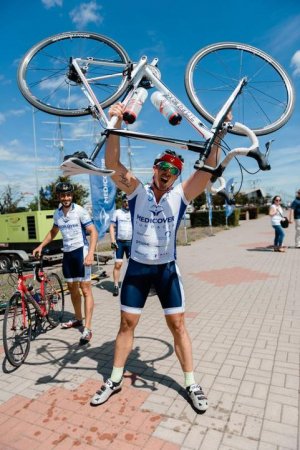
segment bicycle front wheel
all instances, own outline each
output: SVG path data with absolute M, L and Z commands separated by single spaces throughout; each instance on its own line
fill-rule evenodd
M 72 58 L 79 58 L 78 63 L 103 109 L 115 102 L 126 89 L 128 82 L 123 72 L 129 61 L 129 57 L 123 48 L 110 38 L 95 33 L 85 32 L 66 32 L 49 37 L 38 43 L 27 52 L 20 63 L 18 71 L 18 82 L 19 88 L 24 97 L 35 107 L 47 113 L 62 116 L 82 116 L 90 113 L 89 107 L 90 103 L 87 97 L 83 94 L 83 85 L 72 64 Z
M 21 293 L 15 293 L 10 300 L 5 311 L 3 326 L 3 343 L 6 357 L 12 366 L 19 367 L 24 362 L 29 352 L 31 337 L 31 315 L 29 306 L 25 300 L 25 307 L 23 312 Z
M 247 83 L 233 105 L 234 120 L 244 124 L 249 128 L 253 130 L 256 135 L 264 135 L 275 131 L 283 126 L 289 119 L 293 111 L 295 100 L 294 90 L 291 80 L 281 65 L 266 53 L 254 47 L 245 44 L 229 42 L 223 42 L 210 45 L 200 50 L 191 58 L 186 69 L 185 78 L 185 85 L 187 93 L 193 105 L 200 114 L 212 124 L 215 117 L 238 83 L 243 77 L 247 77 Z M 237 134 L 242 134 L 233 128 L 232 133 Z
M 53 328 L 57 326 L 61 323 L 63 319 L 64 309 L 64 292 L 62 282 L 58 275 L 56 273 L 52 273 L 47 276 L 45 283 L 45 299 L 47 311 L 47 319 L 49 323 Z

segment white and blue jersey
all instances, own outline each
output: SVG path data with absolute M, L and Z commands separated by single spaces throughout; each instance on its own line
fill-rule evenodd
M 131 253 L 128 265 L 121 289 L 121 310 L 133 314 L 140 314 L 145 304 L 150 289 L 154 287 L 159 298 L 165 315 L 183 313 L 185 308 L 185 297 L 180 273 L 176 263 L 176 235 L 180 222 L 188 204 L 183 192 L 181 184 L 164 194 L 158 204 L 150 186 L 140 184 L 132 194 L 127 196 L 133 224 L 133 231 Z
M 93 222 L 89 214 L 85 209 L 80 206 L 76 204 L 73 203 L 65 216 L 61 207 L 56 210 L 54 214 L 54 226 L 59 228 L 62 235 L 63 241 L 63 251 L 68 252 L 72 251 L 84 246 L 88 246 L 86 227 L 94 223 Z
M 93 224 L 93 222 L 88 212 L 79 205 L 73 203 L 65 216 L 61 207 L 54 212 L 54 226 L 59 228 L 63 239 L 63 252 L 64 252 L 62 268 L 64 276 L 67 282 L 72 282 L 91 281 L 91 266 L 84 265 L 84 260 L 88 252 L 88 244 L 86 227 Z
M 127 196 L 132 220 L 133 230 L 131 253 L 131 258 L 136 261 L 146 264 L 164 264 L 176 260 L 176 236 L 179 225 L 187 206 L 189 203 L 185 197 L 183 192 L 182 185 L 179 184 L 163 195 L 158 204 L 150 185 L 145 185 L 139 184 L 137 188 L 132 194 Z
M 116 229 L 115 234 L 116 232 L 116 240 L 126 241 L 130 241 L 132 238 L 132 229 L 131 216 L 130 211 L 123 208 L 114 211 L 111 219 L 111 223 L 115 225 Z

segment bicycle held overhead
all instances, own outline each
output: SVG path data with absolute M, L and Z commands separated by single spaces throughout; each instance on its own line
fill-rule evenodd
M 65 175 L 73 175 L 79 173 L 110 175 L 112 171 L 97 167 L 93 162 L 109 134 L 115 134 L 129 138 L 140 139 L 158 144 L 162 144 L 200 153 L 193 167 L 212 173 L 212 179 L 209 188 L 212 192 L 224 191 L 225 183 L 222 174 L 232 158 L 239 156 L 246 156 L 256 159 L 260 170 L 269 170 L 270 166 L 267 159 L 269 147 L 264 154 L 259 149 L 257 136 L 274 132 L 283 126 L 289 119 L 293 111 L 295 101 L 294 90 L 291 80 L 282 66 L 269 55 L 258 49 L 247 44 L 226 42 L 209 45 L 193 55 L 187 66 L 185 74 L 185 86 L 188 97 L 199 114 L 212 124 L 209 128 L 185 105 L 174 95 L 162 81 L 156 57 L 149 63 L 145 55 L 136 63 L 131 62 L 127 53 L 119 44 L 110 38 L 95 33 L 83 32 L 65 32 L 45 39 L 31 48 L 22 59 L 18 72 L 18 84 L 23 95 L 32 105 L 43 111 L 54 115 L 75 117 L 90 114 L 97 118 L 104 129 L 101 139 L 89 156 L 84 157 L 72 156 L 61 165 Z M 103 109 L 120 100 L 129 109 L 140 88 L 144 90 L 140 95 L 139 101 L 142 105 L 146 100 L 145 90 L 156 89 L 151 97 L 152 103 L 162 113 L 163 105 L 157 106 L 158 98 L 162 98 L 181 117 L 201 136 L 201 141 L 183 140 L 114 128 L 116 117 L 109 120 Z M 230 150 L 222 161 L 215 168 L 205 164 L 216 138 L 222 134 L 223 128 L 232 133 L 247 137 L 250 141 L 250 145 Z M 234 106 L 235 123 L 225 122 L 225 118 Z M 212 185 L 218 178 L 220 186 L 216 188 Z

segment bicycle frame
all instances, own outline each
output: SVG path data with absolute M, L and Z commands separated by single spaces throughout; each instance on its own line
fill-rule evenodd
M 25 319 L 25 301 L 28 301 L 34 308 L 40 317 L 44 317 L 47 315 L 47 311 L 45 305 L 39 305 L 30 292 L 25 282 L 30 279 L 34 280 L 37 277 L 32 273 L 25 275 L 21 272 L 18 272 L 18 279 L 17 292 L 21 293 L 22 304 L 23 322 Z M 45 288 L 43 272 L 40 272 L 39 275 L 41 275 L 40 288 L 41 298 L 45 298 Z
M 124 65 L 111 62 L 111 66 L 123 68 L 123 76 L 126 76 L 129 82 L 128 88 L 122 103 L 126 106 L 133 94 L 135 89 L 145 81 L 149 83 L 164 95 L 187 121 L 205 140 L 201 142 L 197 141 L 188 141 L 126 130 L 114 128 L 117 118 L 113 117 L 109 120 L 101 106 L 92 89 L 91 84 L 97 81 L 102 81 L 103 77 L 88 79 L 86 75 L 89 64 L 101 65 L 101 60 L 90 58 L 86 59 L 74 58 L 71 62 L 71 69 L 81 79 L 81 88 L 91 104 L 90 108 L 92 115 L 98 119 L 104 129 L 102 137 L 89 158 L 94 161 L 109 134 L 148 141 L 158 144 L 166 144 L 181 149 L 194 151 L 199 153 L 199 158 L 195 163 L 194 168 L 203 170 L 213 174 L 208 189 L 215 193 L 224 189 L 225 183 L 222 174 L 232 158 L 241 155 L 255 158 L 261 170 L 270 170 L 267 158 L 267 154 L 263 155 L 259 150 L 258 140 L 255 134 L 246 126 L 237 122 L 233 125 L 249 138 L 250 146 L 232 149 L 217 167 L 207 166 L 205 162 L 217 137 L 222 129 L 233 127 L 231 123 L 225 123 L 226 117 L 238 96 L 248 81 L 245 77 L 240 80 L 235 88 L 216 116 L 215 120 L 210 129 L 181 102 L 163 83 L 160 79 L 160 74 L 157 68 L 158 59 L 156 57 L 149 65 L 144 55 L 136 64 L 129 64 L 124 72 Z M 212 185 L 219 178 L 220 187 L 215 189 Z

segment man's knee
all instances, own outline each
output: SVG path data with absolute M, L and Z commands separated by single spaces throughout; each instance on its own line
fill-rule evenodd
M 186 334 L 186 328 L 184 319 L 184 315 L 182 312 L 181 314 L 167 315 L 166 318 L 167 323 L 169 328 L 173 334 L 178 335 L 178 336 Z
M 138 323 L 140 316 L 141 315 L 123 313 L 121 314 L 120 327 L 120 332 L 124 332 L 132 330 L 134 330 Z
M 87 296 L 91 295 L 92 292 L 91 287 L 91 282 L 89 281 L 85 281 L 87 282 L 80 282 L 80 287 L 84 297 L 86 298 Z

